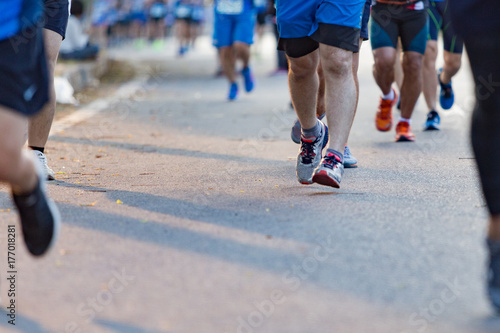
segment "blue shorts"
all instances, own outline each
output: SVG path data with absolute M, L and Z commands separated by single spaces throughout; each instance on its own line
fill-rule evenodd
M 256 14 L 253 10 L 237 15 L 231 15 L 215 13 L 214 30 L 214 40 L 213 44 L 218 48 L 230 46 L 237 42 L 245 43 L 250 45 L 253 44 L 253 37 L 256 18 Z
M 367 0 L 276 0 L 278 30 L 280 35 L 279 49 L 283 49 L 290 57 L 298 57 L 303 56 L 315 50 L 321 43 L 355 52 L 359 51 L 359 40 L 363 14 Z M 305 40 L 308 38 L 312 40 Z
M 276 0 L 278 30 L 281 38 L 298 38 L 310 36 L 318 29 L 320 23 L 330 24 L 333 25 L 361 29 L 361 20 L 366 0 Z

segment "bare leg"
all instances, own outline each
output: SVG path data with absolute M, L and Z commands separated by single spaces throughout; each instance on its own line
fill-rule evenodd
M 438 54 L 438 50 L 437 41 L 428 41 L 424 57 L 423 66 L 423 93 L 429 110 L 436 110 L 437 106 L 437 91 L 438 81 L 436 73 L 436 61 Z
M 292 98 L 293 105 L 303 129 L 311 129 L 317 124 L 316 113 L 317 96 L 319 83 L 317 72 L 317 69 L 319 61 L 319 51 L 317 50 L 307 55 L 299 58 L 288 57 L 289 63 L 289 74 L 288 76 L 290 91 Z
M 25 140 L 24 135 L 27 123 L 27 119 L 19 114 L 9 109 L 0 106 L 0 182 L 5 182 L 10 184 L 14 193 L 19 194 L 29 193 L 34 189 L 37 183 L 37 177 L 34 165 L 22 148 Z
M 224 73 L 228 79 L 231 83 L 236 82 L 236 78 L 235 67 L 236 58 L 235 51 L 233 46 L 229 46 L 227 47 L 222 47 L 218 50 L 220 50 L 221 59 L 221 63 Z
M 352 70 L 353 52 L 323 44 L 320 44 L 320 54 L 325 78 L 326 98 L 326 113 L 331 135 L 330 134 L 329 148 L 337 151 L 342 152 L 347 141 L 352 124 L 356 105 L 356 88 Z
M 440 79 L 443 84 L 447 84 L 451 82 L 452 77 L 457 74 L 461 66 L 462 54 L 453 53 L 447 52 L 449 51 L 444 51 L 444 64 Z
M 488 237 L 493 240 L 497 240 L 500 241 L 500 215 L 495 215 L 497 216 L 492 216 L 490 220 L 489 230 Z
M 243 43 L 239 42 L 235 42 L 234 45 L 234 49 L 236 53 L 236 58 L 242 61 L 243 63 L 244 68 L 248 67 L 250 58 L 250 45 Z
M 384 47 L 373 50 L 373 52 L 375 61 L 373 69 L 373 74 L 376 82 L 381 89 L 382 93 L 386 95 L 390 93 L 392 84 L 395 78 L 395 72 L 394 68 L 396 63 L 397 53 L 396 49 L 389 47 Z
M 325 114 L 326 110 L 325 101 L 325 80 L 322 66 L 321 61 L 320 61 L 317 72 L 318 72 L 319 82 L 318 93 L 317 104 L 316 113 L 318 117 L 319 117 Z
M 35 147 L 44 148 L 47 142 L 56 109 L 56 99 L 54 85 L 54 73 L 62 38 L 58 33 L 44 28 L 44 39 L 46 52 L 49 81 L 49 91 L 50 97 L 49 101 L 42 111 L 35 116 L 29 121 L 28 134 L 28 145 L 31 147 Z
M 403 71 L 401 59 L 402 55 L 402 47 L 401 42 L 402 41 L 398 40 L 397 50 L 396 61 L 394 68 L 395 81 L 398 87 L 399 91 L 401 91 L 401 89 L 403 82 Z
M 417 52 L 409 51 L 404 53 L 403 64 L 404 78 L 401 90 L 401 115 L 403 118 L 410 119 L 419 96 L 422 90 L 422 71 L 423 55 Z

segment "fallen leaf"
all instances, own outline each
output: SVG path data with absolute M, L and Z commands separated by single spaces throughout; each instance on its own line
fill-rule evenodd
M 272 239 L 272 235 L 266 235 L 266 239 Z
M 265 209 L 267 213 L 268 212 L 271 210 L 268 208 Z
M 60 171 L 55 174 L 59 175 L 66 174 L 66 172 Z
M 147 220 L 142 220 L 139 222 L 143 223 L 147 223 L 149 221 Z
M 97 202 L 97 201 L 90 204 L 80 204 L 80 206 L 85 207 L 95 206 L 95 205 Z
M 104 156 L 100 155 L 95 155 L 95 158 L 101 158 Z
M 120 200 L 117 200 L 116 203 L 118 204 L 122 204 L 124 203 Z

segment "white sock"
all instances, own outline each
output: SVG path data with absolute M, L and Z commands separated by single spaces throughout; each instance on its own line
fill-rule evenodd
M 393 89 L 391 89 L 389 94 L 385 95 L 383 93 L 382 98 L 382 99 L 387 100 L 393 100 L 395 97 L 395 93 Z
M 408 122 L 406 123 L 411 124 L 411 119 L 408 119 L 401 117 L 399 118 L 399 122 Z

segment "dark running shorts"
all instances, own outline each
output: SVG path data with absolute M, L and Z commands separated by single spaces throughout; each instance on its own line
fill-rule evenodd
M 463 52 L 463 39 L 457 35 L 453 26 L 449 6 L 449 2 L 454 0 L 447 0 L 445 1 L 430 1 L 428 12 L 429 14 L 429 39 L 434 41 L 438 40 L 439 31 L 442 31 L 443 35 L 444 49 L 449 52 L 460 54 Z
M 43 37 L 42 28 L 33 27 L 21 32 L 10 38 L 0 42 L 0 105 L 10 108 L 26 116 L 31 116 L 41 110 L 43 106 L 47 103 L 49 98 L 48 91 L 48 74 L 43 43 Z
M 424 54 L 425 52 L 428 36 L 428 14 L 425 9 L 419 10 L 409 9 L 404 6 L 398 5 L 389 5 L 380 3 L 372 7 L 372 20 L 370 37 L 373 50 L 383 47 L 390 47 L 397 48 L 398 37 L 400 37 L 404 51 L 412 51 Z
M 367 0 L 365 4 L 364 10 L 363 12 L 361 28 L 360 35 L 360 39 L 361 37 L 365 41 L 369 39 L 369 20 L 371 12 L 371 0 Z
M 46 29 L 51 30 L 61 35 L 64 40 L 69 17 L 69 0 L 44 0 L 44 16 L 45 14 L 44 27 Z
M 284 51 L 290 58 L 298 58 L 309 54 L 318 49 L 320 43 L 336 47 L 355 52 L 355 53 L 359 52 L 360 44 L 360 30 L 355 28 L 341 26 L 323 23 L 319 23 L 319 27 L 314 34 L 309 37 L 291 38 L 280 38 L 278 44 L 278 50 Z

